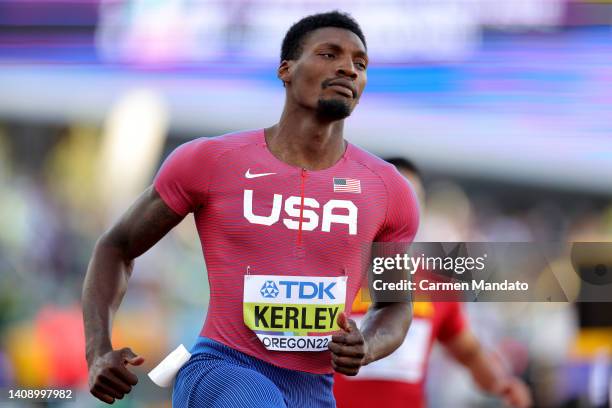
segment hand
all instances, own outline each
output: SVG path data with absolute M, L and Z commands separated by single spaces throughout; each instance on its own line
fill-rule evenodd
M 355 321 L 348 319 L 345 313 L 341 312 L 338 317 L 337 321 L 342 331 L 340 333 L 333 335 L 328 347 L 332 354 L 332 366 L 336 372 L 351 376 L 357 375 L 360 367 L 366 364 L 366 358 L 368 349 L 364 337 L 357 327 Z
M 508 405 L 515 408 L 530 408 L 533 404 L 530 390 L 524 382 L 518 378 L 514 377 L 511 377 L 503 383 L 499 390 L 498 394 L 504 401 Z
M 139 366 L 144 362 L 144 358 L 138 356 L 127 347 L 122 349 L 108 352 L 95 358 L 89 369 L 89 388 L 92 395 L 104 402 L 110 404 L 114 403 L 115 399 L 122 399 L 124 395 L 130 392 L 133 386 L 138 384 L 138 377 L 127 369 L 127 365 Z

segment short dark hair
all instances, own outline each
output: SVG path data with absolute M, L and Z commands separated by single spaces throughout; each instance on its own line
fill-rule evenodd
M 299 58 L 302 52 L 304 38 L 311 32 L 321 28 L 334 27 L 349 30 L 359 37 L 365 47 L 367 48 L 365 37 L 358 24 L 349 14 L 336 11 L 316 14 L 305 17 L 293 24 L 286 34 L 283 40 L 281 50 L 281 62 L 284 60 L 294 60 Z
M 422 174 L 416 165 L 411 161 L 405 158 L 401 157 L 392 157 L 390 158 L 386 158 L 385 161 L 395 166 L 399 170 L 403 170 L 408 171 L 416 175 L 417 177 L 422 178 Z

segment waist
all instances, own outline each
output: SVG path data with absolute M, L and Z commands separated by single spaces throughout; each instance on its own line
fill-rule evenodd
M 325 383 L 331 382 L 333 375 L 329 373 L 319 373 L 308 370 L 309 367 L 302 367 L 291 361 L 282 361 L 290 358 L 297 353 L 270 352 L 266 350 L 267 354 L 263 354 L 261 358 L 236 349 L 209 337 L 200 336 L 190 351 L 193 358 L 198 358 L 219 359 L 234 364 L 268 373 L 272 372 L 284 378 L 308 378 L 316 380 L 319 379 Z M 289 367 L 276 364 L 277 361 L 288 363 Z M 269 353 L 274 358 L 267 359 Z M 287 359 L 282 359 L 284 355 Z M 301 354 L 310 354 L 308 353 L 298 353 Z

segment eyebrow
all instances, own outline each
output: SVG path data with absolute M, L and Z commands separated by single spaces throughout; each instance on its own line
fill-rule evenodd
M 327 42 L 319 45 L 317 48 L 326 47 L 330 48 L 335 51 L 340 52 L 344 50 L 343 47 L 336 43 Z M 353 53 L 353 54 L 358 57 L 362 57 L 366 59 L 367 62 L 369 60 L 366 52 L 362 51 L 363 50 L 359 50 Z

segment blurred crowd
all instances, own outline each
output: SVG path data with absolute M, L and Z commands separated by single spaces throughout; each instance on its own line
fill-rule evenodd
M 23 125 L 13 123 L 0 125 L 0 336 L 0 386 L 79 388 L 78 406 L 92 406 L 84 387 L 87 381 L 83 333 L 79 302 L 81 285 L 95 240 L 117 215 L 100 191 L 99 159 L 102 140 L 100 129 L 85 126 Z M 610 304 L 526 303 L 465 303 L 470 323 L 484 345 L 498 355 L 510 369 L 531 385 L 538 406 L 606 406 L 609 396 L 609 357 L 612 352 L 611 321 L 593 324 L 592 316 L 602 313 L 610 317 Z M 612 241 L 612 206 L 605 198 L 561 192 L 534 190 L 518 185 L 500 187 L 490 181 L 468 180 L 428 174 L 425 167 L 426 209 L 417 239 L 424 241 L 479 241 L 526 242 Z M 113 342 L 117 347 L 128 345 L 147 359 L 134 395 L 119 406 L 169 406 L 169 390 L 157 389 L 142 375 L 160 361 L 170 349 L 181 343 L 190 346 L 201 329 L 209 294 L 202 254 L 193 223 L 189 217 L 151 251 L 139 259 L 123 305 L 116 319 Z M 440 351 L 432 361 L 429 387 L 437 392 L 429 394 L 431 406 L 494 406 L 498 403 L 477 392 L 465 373 L 451 365 Z M 154 168 L 149 169 L 149 181 L 165 155 L 185 139 L 170 135 Z M 580 280 L 564 288 L 571 300 L 578 295 Z

